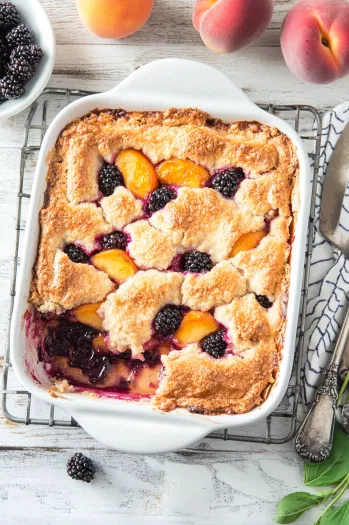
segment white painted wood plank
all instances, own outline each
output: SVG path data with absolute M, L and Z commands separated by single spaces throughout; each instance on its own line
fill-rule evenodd
M 329 105 L 333 105 L 348 97 L 348 80 L 344 79 L 329 86 L 316 86 L 302 82 L 290 73 L 282 58 L 280 49 L 271 47 L 263 48 L 248 48 L 232 55 L 214 55 L 206 47 L 191 45 L 186 46 L 176 45 L 171 45 L 140 47 L 132 45 L 126 46 L 82 46 L 58 46 L 56 64 L 53 77 L 50 84 L 85 89 L 105 90 L 113 87 L 136 68 L 153 60 L 173 57 L 197 60 L 211 65 L 224 72 L 234 80 L 255 102 L 294 103 L 301 103 L 310 104 L 321 108 Z
M 89 485 L 71 480 L 65 472 L 65 464 L 72 451 L 68 450 L 27 450 L 23 451 L 0 452 L 0 494 L 2 521 L 5 525 L 30 524 L 53 525 L 84 523 L 92 525 L 96 523 L 131 525 L 148 523 L 169 524 L 226 525 L 234 523 L 241 525 L 271 525 L 277 502 L 288 492 L 302 488 L 300 463 L 293 452 L 277 451 L 223 453 L 219 456 L 215 453 L 204 452 L 145 457 L 119 454 L 113 451 L 89 451 L 88 455 L 93 459 L 98 469 L 96 480 Z M 313 522 L 312 516 L 308 515 L 297 523 L 307 525 Z
M 107 45 L 111 43 L 115 45 L 159 45 L 180 43 L 184 45 L 199 44 L 203 46 L 199 33 L 194 28 L 192 24 L 192 13 L 195 0 L 156 0 L 152 13 L 146 25 L 133 35 L 119 41 L 100 38 L 94 35 L 83 26 L 76 9 L 74 0 L 42 0 L 43 5 L 46 9 L 54 28 L 58 44 L 79 44 Z M 264 46 L 279 46 L 280 30 L 282 21 L 289 8 L 296 3 L 296 0 L 276 0 L 273 18 L 269 27 L 259 40 L 251 45 L 255 47 Z
M 254 101 L 281 104 L 307 104 L 322 108 L 335 105 L 349 97 L 348 80 L 345 78 L 329 86 L 315 86 L 300 81 L 289 72 L 282 58 L 280 50 L 275 47 L 249 48 L 233 55 L 215 55 L 202 46 L 190 46 L 172 45 L 141 47 L 135 45 L 119 46 L 108 45 L 98 46 L 65 45 L 57 47 L 57 57 L 54 72 L 49 84 L 50 86 L 103 91 L 110 89 L 116 85 L 136 68 L 153 60 L 171 57 L 177 57 L 201 61 L 216 67 L 232 78 Z M 28 110 L 0 125 L 0 147 L 19 147 L 23 139 L 23 129 Z

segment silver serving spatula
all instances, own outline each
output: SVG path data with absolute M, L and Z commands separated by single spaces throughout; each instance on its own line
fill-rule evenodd
M 336 407 L 338 396 L 338 372 L 341 364 L 341 376 L 345 374 L 345 368 L 349 368 L 349 344 L 346 344 L 349 333 L 349 310 L 348 310 L 330 362 L 320 385 L 317 391 L 312 405 L 303 423 L 297 433 L 295 439 L 295 449 L 305 461 L 322 462 L 330 455 L 332 445 Z M 339 226 L 341 210 L 346 189 L 349 178 L 349 126 L 347 125 L 338 141 L 329 163 L 326 174 L 323 191 L 320 214 L 320 230 L 323 236 L 328 240 L 349 259 L 349 233 Z

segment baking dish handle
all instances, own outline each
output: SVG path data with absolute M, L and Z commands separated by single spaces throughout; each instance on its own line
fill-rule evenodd
M 185 448 L 194 444 L 218 427 L 205 419 L 200 420 L 188 414 L 183 414 L 183 419 L 179 420 L 178 414 L 173 418 L 168 414 L 154 411 L 151 416 L 143 417 L 138 413 L 134 415 L 127 413 L 123 414 L 107 412 L 100 408 L 92 413 L 90 409 L 74 409 L 69 412 L 85 431 L 91 436 L 108 447 L 123 452 L 141 454 L 167 453 Z
M 228 76 L 207 64 L 189 60 L 171 58 L 153 61 L 136 70 L 110 92 L 129 99 L 139 100 L 140 94 L 143 100 L 149 95 L 150 100 L 167 100 L 170 105 L 174 103 L 170 101 L 175 99 L 175 104 L 178 108 L 183 97 L 183 107 L 188 107 L 188 101 L 196 108 L 202 101 L 214 101 L 217 105 L 217 101 L 226 104 L 238 101 L 250 105 L 255 105 L 240 88 L 234 84 Z

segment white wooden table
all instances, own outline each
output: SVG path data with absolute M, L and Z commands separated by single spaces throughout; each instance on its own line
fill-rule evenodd
M 271 525 L 277 501 L 288 492 L 302 489 L 302 468 L 291 444 L 271 446 L 208 440 L 199 448 L 180 453 L 149 457 L 124 455 L 105 449 L 86 435 L 84 430 L 15 425 L 6 421 L 0 414 L 0 521 L 2 525 L 41 525 L 112 524 L 127 525 L 150 524 Z M 276 0 L 275 12 L 271 26 L 258 42 L 234 55 L 216 55 L 206 49 L 191 23 L 191 12 L 195 0 L 156 0 L 156 6 L 147 25 L 134 36 L 119 42 L 98 39 L 81 26 L 73 0 L 43 0 L 56 32 L 57 44 L 57 60 L 49 86 L 99 90 L 111 88 L 137 67 L 155 59 L 167 57 L 191 58 L 211 64 L 230 75 L 256 102 L 293 103 L 310 104 L 320 108 L 337 104 L 349 97 L 349 78 L 328 86 L 315 86 L 301 82 L 291 75 L 283 61 L 279 45 L 280 23 L 294 0 Z M 14 243 L 17 183 L 23 127 L 27 115 L 27 110 L 0 126 L 0 371 L 4 356 L 9 300 L 9 286 Z M 65 473 L 65 461 L 75 451 L 83 451 L 96 461 L 99 470 L 96 481 L 90 485 L 72 481 Z M 298 522 L 304 525 L 312 522 L 310 515 Z

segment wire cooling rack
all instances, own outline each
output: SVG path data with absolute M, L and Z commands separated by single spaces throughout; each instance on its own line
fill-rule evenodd
M 294 436 L 297 425 L 297 412 L 301 405 L 301 372 L 304 359 L 304 336 L 307 296 L 314 231 L 313 221 L 316 185 L 319 165 L 321 133 L 321 119 L 317 110 L 311 106 L 259 104 L 263 109 L 279 116 L 290 123 L 301 136 L 311 161 L 312 177 L 310 182 L 312 195 L 305 268 L 301 302 L 296 356 L 292 376 L 285 398 L 277 409 L 263 421 L 253 426 L 243 427 L 233 434 L 227 430 L 212 433 L 208 438 L 274 444 L 286 443 Z M 87 91 L 50 88 L 45 90 L 36 102 L 31 106 L 25 126 L 20 165 L 13 270 L 9 316 L 10 325 L 16 291 L 17 272 L 21 257 L 22 240 L 33 177 L 39 149 L 48 126 L 58 112 L 73 100 L 91 94 Z M 2 404 L 4 415 L 10 420 L 16 423 L 53 426 L 78 427 L 77 422 L 65 413 L 62 409 L 43 403 L 26 391 L 19 385 L 12 369 L 9 330 L 8 335 L 3 377 Z

